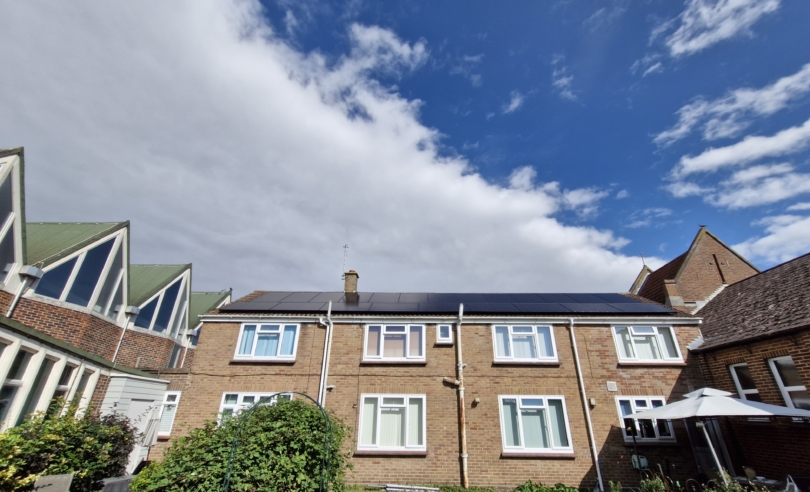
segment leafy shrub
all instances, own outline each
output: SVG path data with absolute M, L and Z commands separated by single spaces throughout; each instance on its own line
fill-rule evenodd
M 240 439 L 234 458 L 230 482 L 230 491 L 316 491 L 320 484 L 320 467 L 326 433 L 326 425 L 320 409 L 302 401 L 279 400 L 276 405 L 259 407 L 245 420 L 239 433 Z M 239 425 L 239 417 L 224 417 L 220 426 L 210 420 L 201 428 L 192 430 L 188 436 L 175 439 L 162 462 L 153 462 L 138 475 L 129 487 L 134 492 L 170 492 L 192 490 L 219 490 L 225 477 L 234 437 Z M 332 415 L 332 449 L 329 469 L 330 489 L 340 491 L 345 487 L 345 471 L 348 466 L 347 455 L 340 451 L 347 427 Z
M 560 483 L 555 484 L 553 487 L 545 486 L 540 483 L 533 483 L 530 479 L 526 482 L 518 486 L 515 490 L 515 492 L 578 492 L 578 489 L 574 487 L 569 487 Z
M 610 492 L 622 492 L 622 485 L 620 481 L 615 482 L 611 481 L 609 481 L 609 486 Z
M 466 489 L 459 485 L 439 485 L 440 492 L 496 492 L 496 489 L 492 488 L 487 488 L 481 487 L 471 486 Z
M 649 479 L 644 479 L 640 481 L 640 492 L 665 492 L 666 488 L 664 482 L 658 476 L 654 476 Z
M 104 478 L 124 475 L 127 462 L 135 443 L 135 429 L 126 417 L 116 414 L 100 417 L 89 414 L 81 418 L 75 418 L 77 406 L 74 402 L 64 416 L 50 416 L 40 412 L 26 419 L 22 425 L 10 429 L 0 435 L 0 490 L 12 492 L 30 490 L 37 478 L 44 475 L 75 473 L 71 487 L 72 491 L 86 491 L 97 490 L 96 483 Z

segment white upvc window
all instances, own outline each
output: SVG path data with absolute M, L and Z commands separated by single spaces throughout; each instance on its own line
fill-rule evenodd
M 425 361 L 425 327 L 421 325 L 367 325 L 365 329 L 364 350 L 364 361 Z
M 494 353 L 496 361 L 529 362 L 557 362 L 558 358 L 555 346 L 554 329 L 549 325 L 493 325 L 492 330 Z
M 634 413 L 660 407 L 665 405 L 665 399 L 661 397 L 617 397 L 616 402 L 625 441 L 632 441 L 634 429 L 637 441 L 643 442 L 664 441 L 674 441 L 675 439 L 671 421 L 667 420 L 641 419 L 629 419 L 625 417 Z
M 158 434 L 160 436 L 170 436 L 181 395 L 181 392 L 173 391 L 169 391 L 165 393 L 161 410 Z
M 377 395 L 361 394 L 362 408 L 360 418 L 360 430 L 358 450 L 397 451 L 426 451 L 425 437 L 426 421 L 425 409 L 426 401 L 425 395 L 399 395 L 385 394 Z
M 11 164 L 11 159 L 6 158 L 6 162 L 0 164 L 0 282 L 6 282 L 11 271 L 18 262 L 17 242 L 15 237 L 18 233 L 15 222 L 19 214 L 20 203 L 18 197 L 19 191 L 15 190 L 16 186 L 15 178 L 17 164 Z
M 810 410 L 810 395 L 798 372 L 792 357 L 787 356 L 768 359 L 769 364 L 785 402 L 788 407 Z
M 231 392 L 224 393 L 219 411 L 220 419 L 238 414 L 240 411 L 260 402 L 269 402 L 274 405 L 279 399 L 292 400 L 292 394 L 288 393 L 244 393 Z
M 673 328 L 668 326 L 614 326 L 612 329 L 615 343 L 620 362 L 656 362 L 660 363 L 673 362 L 683 362 Z
M 499 404 L 503 446 L 504 452 L 527 453 L 573 453 L 573 448 L 564 396 L 536 395 L 499 395 Z
M 438 324 L 436 331 L 437 336 L 436 339 L 436 344 L 443 345 L 453 345 L 453 325 L 449 324 Z
M 140 306 L 140 311 L 134 322 L 134 326 L 161 333 L 165 333 L 171 337 L 176 338 L 185 322 L 188 309 L 188 296 L 190 288 L 190 273 L 186 271 Z
M 234 358 L 244 360 L 265 360 L 270 361 L 277 360 L 295 361 L 298 342 L 300 325 L 296 324 L 263 324 L 247 323 L 242 325 Z
M 740 398 L 752 401 L 761 402 L 761 398 L 750 371 L 749 366 L 745 363 L 739 363 L 728 366 Z
M 10 351 L 10 354 L 13 358 L 2 385 L 0 388 L 0 426 L 5 422 L 15 404 L 20 405 L 19 398 L 21 395 L 27 393 L 27 389 L 24 389 L 24 381 L 32 377 L 25 377 L 38 369 L 34 367 L 29 368 L 32 359 L 36 353 L 31 351 L 20 348 L 14 353 Z M 8 422 L 6 427 L 13 427 L 16 422 Z

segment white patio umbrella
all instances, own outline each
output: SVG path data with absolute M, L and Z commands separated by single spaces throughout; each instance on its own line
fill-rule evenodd
M 781 416 L 810 418 L 810 411 L 806 410 L 785 407 L 731 397 L 732 393 L 710 388 L 703 388 L 684 395 L 685 399 L 656 408 L 628 415 L 623 418 L 642 420 L 655 419 L 674 420 L 691 418 L 726 417 L 764 417 Z M 722 467 L 704 425 L 700 422 L 698 427 L 702 428 L 712 454 L 720 472 Z

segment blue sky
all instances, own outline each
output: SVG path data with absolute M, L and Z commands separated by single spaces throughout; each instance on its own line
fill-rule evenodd
M 0 105 L 10 117 L 0 124 L 0 146 L 26 146 L 30 218 L 34 220 L 133 220 L 133 261 L 195 263 L 195 288 L 338 288 L 344 242 L 350 243 L 349 266 L 361 272 L 361 289 L 400 290 L 579 291 L 626 290 L 640 267 L 639 252 L 655 267 L 684 251 L 701 223 L 763 268 L 810 251 L 810 105 L 810 56 L 806 44 L 810 3 L 784 0 L 481 2 L 292 2 L 214 1 L 139 8 L 81 3 L 73 10 L 39 4 L 5 4 L 16 25 L 0 35 L 0 62 L 21 68 L 16 80 L 0 82 Z

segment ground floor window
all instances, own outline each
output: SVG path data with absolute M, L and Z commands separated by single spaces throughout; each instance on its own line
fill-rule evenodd
M 177 410 L 181 394 L 181 392 L 166 392 L 164 396 L 164 400 L 161 408 L 160 421 L 158 435 L 163 436 L 170 436 L 174 420 Z
M 662 397 L 618 397 L 617 402 L 618 408 L 622 423 L 623 434 L 626 441 L 632 441 L 634 432 L 637 440 L 643 441 L 674 440 L 674 436 L 671 421 L 667 420 L 637 419 L 629 419 L 625 417 L 634 413 L 660 407 L 665 405 L 665 399 Z
M 425 395 L 362 395 L 362 406 L 360 422 L 360 435 L 358 449 L 381 450 L 425 450 Z
M 810 410 L 810 395 L 799 374 L 794 361 L 790 356 L 772 358 L 768 361 L 779 388 L 788 407 Z
M 264 402 L 268 401 L 274 404 L 279 398 L 288 400 L 292 400 L 292 395 L 288 393 L 224 393 L 220 408 L 220 418 L 234 415 L 240 411 L 253 405 L 258 402 Z
M 565 401 L 564 397 L 560 396 L 532 395 L 501 395 L 499 399 L 503 445 L 504 451 L 513 452 L 538 453 L 573 453 Z

